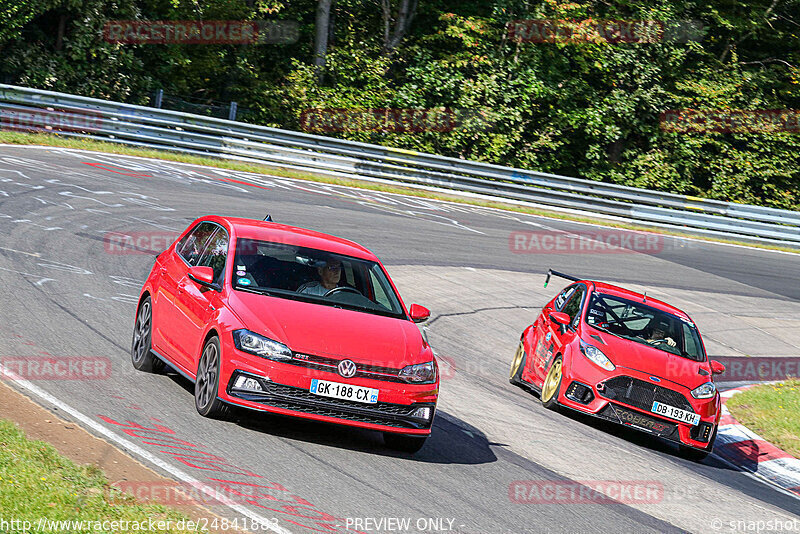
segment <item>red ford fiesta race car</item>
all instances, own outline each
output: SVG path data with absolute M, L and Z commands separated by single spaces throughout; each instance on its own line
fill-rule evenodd
M 694 323 L 685 313 L 665 303 L 610 284 L 581 279 L 549 270 L 545 287 L 553 274 L 573 281 L 545 306 L 534 324 L 525 329 L 511 367 L 510 382 L 537 391 L 544 406 L 550 408 L 560 405 L 649 433 L 677 443 L 686 456 L 699 460 L 712 451 L 721 412 L 721 402 L 712 377 L 725 371 L 723 365 L 707 358 L 701 337 Z
M 371 252 L 353 242 L 309 230 L 257 220 L 211 216 L 196 220 L 172 246 L 158 256 L 140 294 L 132 345 L 132 363 L 138 370 L 153 371 L 165 363 L 195 383 L 195 405 L 201 416 L 220 416 L 229 405 L 382 431 L 388 447 L 416 453 L 430 434 L 438 395 L 438 369 L 431 349 L 415 324 L 428 319 L 430 311 L 415 304 L 406 309 L 382 264 Z

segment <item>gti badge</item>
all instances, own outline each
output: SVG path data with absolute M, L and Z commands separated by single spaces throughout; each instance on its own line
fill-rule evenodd
M 654 376 L 650 376 L 649 379 L 655 382 L 661 382 L 661 379 L 658 378 Z
M 349 378 L 355 376 L 357 370 L 356 365 L 354 362 L 348 359 L 345 359 L 340 362 L 337 367 L 338 372 L 342 377 Z

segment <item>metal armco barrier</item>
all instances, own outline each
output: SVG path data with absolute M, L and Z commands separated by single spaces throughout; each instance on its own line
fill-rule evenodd
M 0 128 L 25 131 L 34 130 L 57 132 L 61 135 L 258 163 L 289 169 L 342 177 L 381 179 L 487 195 L 493 197 L 619 217 L 654 226 L 685 229 L 702 234 L 800 247 L 800 212 L 713 200 L 654 191 L 392 148 L 172 111 L 15 86 L 0 84 Z

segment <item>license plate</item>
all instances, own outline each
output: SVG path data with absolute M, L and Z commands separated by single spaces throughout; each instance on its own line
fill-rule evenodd
M 378 403 L 379 390 L 377 389 L 352 385 L 348 384 L 315 379 L 311 380 L 310 393 L 321 396 L 364 403 L 373 404 Z
M 654 413 L 686 423 L 688 423 L 694 426 L 698 425 L 700 421 L 700 415 L 675 407 L 654 401 L 651 410 Z

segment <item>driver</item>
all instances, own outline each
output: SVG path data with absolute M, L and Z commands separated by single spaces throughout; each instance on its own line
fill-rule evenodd
M 673 347 L 677 346 L 675 340 L 667 336 L 669 325 L 665 322 L 659 319 L 652 328 L 649 336 L 645 336 L 645 341 L 651 344 L 656 344 L 660 342 L 664 342 Z
M 312 295 L 323 296 L 338 286 L 341 276 L 342 265 L 340 260 L 333 258 L 329 258 L 323 267 L 318 267 L 317 270 L 320 280 L 306 283 L 300 286 L 297 290 L 298 293 L 310 294 Z

